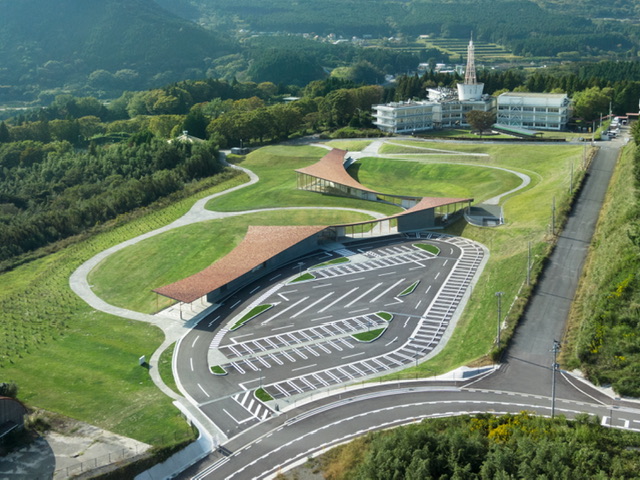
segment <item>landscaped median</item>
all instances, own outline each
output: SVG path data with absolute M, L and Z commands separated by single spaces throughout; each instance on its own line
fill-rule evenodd
M 429 244 L 421 243 L 417 243 L 412 245 L 415 247 L 421 249 L 433 254 L 435 256 L 439 255 L 440 251 L 440 250 L 437 246 Z
M 222 376 L 227 375 L 228 372 L 221 366 L 217 365 L 210 367 L 211 371 L 213 374 Z
M 265 304 L 254 307 L 239 320 L 230 328 L 230 332 L 236 330 L 242 326 L 249 321 L 268 310 L 274 306 L 273 304 Z
M 382 336 L 387 329 L 389 325 L 385 326 L 385 327 L 358 333 L 350 335 L 351 337 L 360 342 L 367 343 L 373 342 Z M 388 323 L 392 321 L 393 317 L 392 313 L 384 312 L 379 312 L 375 315 Z

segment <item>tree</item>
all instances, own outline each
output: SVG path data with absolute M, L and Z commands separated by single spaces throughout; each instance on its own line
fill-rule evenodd
M 0 143 L 7 143 L 11 141 L 11 136 L 8 128 L 4 122 L 0 122 Z
M 599 118 L 601 114 L 606 114 L 609 110 L 609 105 L 613 95 L 613 89 L 608 87 L 602 89 L 596 86 L 575 93 L 573 98 L 574 106 L 574 112 L 576 116 L 588 122 Z
M 484 131 L 490 129 L 496 120 L 496 116 L 494 112 L 488 112 L 477 110 L 471 110 L 465 114 L 466 122 L 471 126 L 472 130 L 478 131 L 481 137 Z

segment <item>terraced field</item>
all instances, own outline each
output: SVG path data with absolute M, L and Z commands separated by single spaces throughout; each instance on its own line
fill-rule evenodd
M 478 41 L 474 41 L 475 51 L 475 57 L 477 62 L 487 62 L 503 60 L 509 60 L 517 58 L 522 58 L 515 55 L 504 47 L 497 44 Z M 469 40 L 467 39 L 434 38 L 430 39 L 421 40 L 424 44 L 426 48 L 436 48 L 445 52 L 452 56 L 452 60 L 456 60 L 456 55 L 461 59 L 466 59 L 467 51 Z

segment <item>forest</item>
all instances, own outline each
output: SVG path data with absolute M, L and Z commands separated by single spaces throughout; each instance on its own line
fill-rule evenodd
M 414 425 L 371 433 L 343 446 L 337 447 L 310 463 L 314 470 L 320 470 L 327 480 L 378 480 L 398 479 L 417 480 L 440 479 L 509 479 L 513 478 L 569 480 L 627 478 L 635 478 L 640 464 L 640 436 L 634 432 L 611 429 L 600 426 L 598 418 L 580 414 L 573 422 L 561 417 L 550 419 L 523 413 L 495 416 L 490 414 L 430 419 Z M 279 480 L 290 476 L 280 475 Z
M 32 102 L 46 106 L 58 95 L 66 93 L 99 98 L 116 98 L 124 92 L 155 88 L 183 79 L 212 78 L 303 86 L 311 81 L 325 78 L 332 71 L 346 68 L 351 80 L 383 84 L 385 76 L 415 71 L 419 63 L 447 63 L 448 52 L 422 47 L 414 41 L 419 34 L 437 38 L 468 39 L 472 32 L 475 39 L 503 45 L 520 59 L 546 60 L 559 64 L 564 58 L 636 60 L 640 39 L 638 27 L 632 23 L 594 18 L 588 9 L 581 14 L 567 14 L 554 3 L 508 0 L 489 2 L 462 0 L 444 3 L 429 0 L 368 2 L 361 0 L 306 2 L 288 2 L 277 0 L 267 5 L 251 0 L 233 2 L 193 0 L 172 1 L 162 0 L 115 0 L 83 2 L 81 7 L 71 0 L 63 0 L 54 4 L 40 0 L 17 2 L 0 0 L 0 54 L 4 60 L 0 72 L 0 102 Z M 341 38 L 345 43 L 334 44 Z

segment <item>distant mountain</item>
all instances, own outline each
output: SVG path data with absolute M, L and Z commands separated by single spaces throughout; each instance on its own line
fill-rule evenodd
M 212 59 L 234 52 L 235 44 L 214 32 L 202 28 L 165 10 L 152 0 L 0 0 L 0 92 L 0 96 L 32 95 L 39 90 L 59 88 L 117 90 L 121 88 L 144 88 L 154 83 L 162 84 L 196 74 L 204 75 Z

